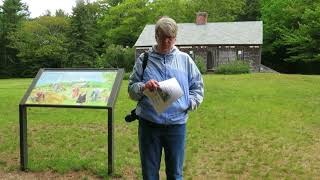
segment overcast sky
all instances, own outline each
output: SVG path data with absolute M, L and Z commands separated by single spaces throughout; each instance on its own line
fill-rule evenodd
M 32 17 L 37 17 L 41 15 L 43 15 L 46 10 L 50 10 L 54 15 L 56 9 L 62 9 L 69 14 L 71 13 L 73 5 L 74 7 L 76 3 L 76 0 L 23 0 L 21 1 L 25 3 L 28 5 L 31 18 Z M 2 5 L 4 0 L 0 0 L 0 5 Z M 90 1 L 93 2 L 92 0 Z

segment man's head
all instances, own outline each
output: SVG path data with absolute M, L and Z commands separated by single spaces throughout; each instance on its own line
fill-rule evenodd
M 174 45 L 176 41 L 177 30 L 177 26 L 176 21 L 168 17 L 161 17 L 157 22 L 155 26 L 155 36 L 158 46 L 158 50 L 163 53 L 171 52 L 170 51 L 171 49 Z

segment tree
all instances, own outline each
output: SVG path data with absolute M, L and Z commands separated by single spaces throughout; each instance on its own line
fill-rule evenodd
M 70 21 L 71 27 L 69 35 L 70 43 L 70 52 L 69 61 L 68 65 L 72 67 L 94 67 L 96 63 L 95 61 L 99 54 L 99 47 L 100 43 L 99 30 L 97 22 L 99 15 L 99 8 L 100 10 L 99 4 L 86 2 L 82 0 L 78 0 L 75 7 L 73 9 L 72 15 Z
M 193 1 L 185 0 L 155 0 L 150 5 L 150 9 L 152 9 L 152 11 L 150 11 L 150 16 L 148 19 L 148 23 L 152 23 L 153 24 L 162 16 L 168 16 L 174 19 L 175 19 L 176 22 L 181 23 L 187 23 L 194 22 L 196 13 L 195 10 L 195 4 Z
M 208 12 L 208 22 L 232 21 L 236 20 L 236 19 L 242 12 L 245 4 L 245 0 L 200 0 L 196 1 L 190 0 L 155 0 L 150 6 L 153 10 L 151 15 L 152 21 L 148 21 L 153 23 L 161 16 L 166 15 L 171 17 L 175 19 L 179 23 L 188 23 L 195 22 L 197 12 Z
M 105 0 L 104 4 L 105 3 L 108 4 L 110 6 L 116 6 L 121 4 L 124 0 Z
M 17 49 L 19 53 L 17 55 L 24 67 L 20 72 L 21 76 L 28 77 L 33 77 L 39 69 L 44 67 L 49 68 L 61 68 L 65 65 L 68 58 L 68 51 L 67 42 L 68 40 L 66 34 L 70 27 L 68 19 L 64 17 L 42 16 L 33 20 L 27 21 L 23 24 L 22 28 L 11 34 L 9 38 L 11 42 L 11 47 Z
M 144 0 L 125 0 L 115 6 L 112 6 L 106 9 L 103 14 L 99 23 L 105 31 L 106 45 L 117 44 L 125 46 L 133 46 L 146 24 L 153 24 L 162 16 L 166 15 L 171 17 L 179 23 L 190 23 L 195 21 L 196 13 L 200 11 L 205 11 L 209 13 L 208 22 L 223 21 L 234 21 L 242 11 L 245 1 L 246 0 L 213 0 L 215 1 L 203 0 L 196 1 L 188 0 L 156 0 L 152 1 Z
M 285 60 L 290 62 L 303 61 L 320 61 L 320 7 L 320 3 L 310 7 L 306 8 L 306 9 L 302 14 L 301 20 L 299 23 L 298 28 L 293 30 L 294 31 L 289 31 L 285 32 L 282 36 L 282 40 L 286 46 L 288 56 Z
M 16 32 L 20 27 L 23 21 L 27 18 L 29 14 L 27 5 L 18 0 L 4 0 L 3 5 L 0 7 L 1 11 L 1 18 L 0 22 L 1 26 L 0 37 L 0 77 L 18 76 L 19 69 L 21 69 L 20 63 L 18 59 L 16 58 L 17 50 L 13 48 L 9 47 L 11 42 L 9 38 L 10 34 Z
M 105 32 L 104 37 L 106 41 L 107 46 L 112 44 L 116 44 L 126 46 L 133 46 L 138 37 L 142 31 L 145 25 L 148 21 L 148 16 L 151 10 L 147 6 L 149 0 L 125 0 L 124 2 L 116 6 L 110 8 L 104 13 L 102 15 L 101 19 L 99 23 Z
M 52 16 L 52 12 L 48 9 L 46 10 L 45 10 L 43 14 L 40 16 Z
M 55 11 L 55 16 L 60 17 L 68 17 L 68 13 L 67 13 L 63 10 L 61 9 L 59 9 Z
M 245 4 L 245 0 L 200 0 L 196 1 L 191 1 L 193 4 L 194 9 L 193 12 L 193 16 L 194 16 L 196 12 L 203 11 L 208 12 L 209 16 L 208 17 L 208 22 L 212 22 L 235 21 L 239 15 L 243 13 L 244 6 Z
M 0 47 L 2 47 L 2 39 L 3 35 L 2 36 L 3 33 L 3 29 L 4 31 L 3 27 L 4 29 L 3 20 L 3 15 L 4 15 L 1 5 L 0 7 L 0 41 L 1 39 L 0 43 Z M 0 50 L 0 65 L 2 61 L 2 55 L 1 57 L 2 53 L 2 48 Z
M 245 3 L 243 11 L 243 13 L 238 16 L 240 17 L 236 18 L 240 21 L 255 21 L 260 19 L 261 18 L 260 7 L 261 0 L 246 0 Z
M 263 55 L 262 62 L 267 65 L 276 69 L 282 72 L 295 72 L 290 69 L 294 61 L 303 61 L 304 57 L 302 56 L 297 57 L 298 50 L 304 47 L 310 50 L 312 45 L 311 41 L 305 39 L 310 35 L 311 31 L 305 29 L 309 28 L 303 28 L 301 22 L 311 25 L 311 23 L 307 23 L 307 19 L 303 17 L 305 12 L 319 5 L 319 0 L 291 1 L 293 0 L 264 0 L 262 2 L 261 11 L 262 19 L 264 23 L 264 38 Z M 312 19 L 317 22 L 319 22 L 319 19 L 314 19 L 313 17 L 305 16 Z M 303 44 L 297 44 L 298 41 Z
M 105 51 L 98 59 L 98 67 L 113 68 L 124 68 L 126 72 L 130 72 L 132 69 L 135 61 L 135 57 L 134 48 L 123 48 L 122 46 L 118 45 L 111 45 L 107 47 Z

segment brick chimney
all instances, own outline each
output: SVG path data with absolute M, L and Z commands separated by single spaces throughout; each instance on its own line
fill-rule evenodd
M 196 20 L 196 24 L 199 25 L 205 25 L 207 22 L 208 13 L 206 12 L 199 12 L 195 15 L 197 15 Z

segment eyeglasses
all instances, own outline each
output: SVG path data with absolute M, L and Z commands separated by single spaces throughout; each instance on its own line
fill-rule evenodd
M 176 38 L 177 37 L 168 36 L 164 35 L 159 37 L 158 36 L 158 40 L 163 42 L 164 41 L 170 41 L 171 42 L 175 40 Z

